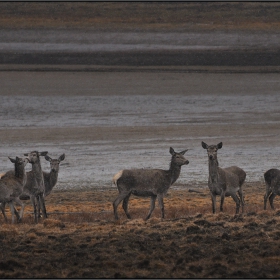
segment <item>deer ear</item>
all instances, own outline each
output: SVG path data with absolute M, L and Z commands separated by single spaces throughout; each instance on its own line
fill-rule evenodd
M 47 155 L 46 154 L 45 159 L 50 162 L 52 159 Z
M 208 145 L 204 142 L 202 140 L 201 144 L 204 149 L 208 149 Z
M 169 151 L 172 156 L 176 153 L 175 152 L 173 148 L 171 146 Z
M 188 150 L 181 151 L 180 154 L 183 155 L 189 150 L 187 149 Z
M 65 154 L 62 154 L 59 158 L 59 159 L 57 160 L 62 161 L 65 159 Z
M 39 156 L 46 156 L 48 153 L 48 151 L 43 151 L 45 152 L 41 152 L 40 151 Z
M 12 163 L 16 163 L 16 160 L 9 157 L 8 157 Z
M 221 142 L 217 145 L 218 149 L 221 149 L 223 145 L 223 143 Z

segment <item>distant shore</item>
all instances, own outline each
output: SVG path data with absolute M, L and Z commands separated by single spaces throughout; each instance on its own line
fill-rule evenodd
M 184 71 L 190 71 L 189 67 L 267 67 L 280 67 L 280 36 L 279 3 L 265 2 L 242 3 L 236 2 L 164 2 L 160 3 L 152 2 L 135 2 L 131 3 L 119 2 L 67 2 L 63 3 L 49 2 L 22 3 L 2 2 L 0 6 L 0 70 L 8 70 L 7 65 L 48 65 L 47 70 L 50 65 L 55 65 L 57 70 L 61 70 L 63 65 L 87 66 L 87 71 L 98 71 L 109 70 L 120 71 L 115 67 L 121 67 L 129 71 L 129 67 L 184 67 Z
M 177 51 L 169 52 L 160 51 L 152 52 L 116 52 L 104 53 L 100 52 L 96 53 L 6 53 L 0 52 L 0 65 L 3 70 L 3 65 L 13 64 L 24 65 L 22 64 L 37 65 L 82 65 L 105 66 L 121 66 L 130 67 L 163 66 L 161 67 L 174 66 L 182 66 L 186 67 L 199 66 L 232 66 L 230 67 L 243 66 L 274 66 L 278 67 L 280 64 L 280 51 L 246 51 L 228 51 L 224 52 L 218 51 L 197 51 L 181 52 Z

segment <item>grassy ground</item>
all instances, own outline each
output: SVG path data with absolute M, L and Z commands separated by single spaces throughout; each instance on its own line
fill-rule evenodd
M 245 214 L 234 217 L 235 207 L 231 198 L 226 198 L 224 213 L 212 214 L 208 189 L 199 189 L 202 193 L 195 193 L 188 190 L 170 190 L 165 199 L 166 220 L 160 219 L 160 212 L 157 206 L 150 220 L 144 221 L 149 205 L 149 199 L 132 198 L 129 207 L 132 216 L 131 220 L 126 219 L 120 204 L 119 209 L 120 221 L 113 221 L 112 202 L 117 195 L 117 191 L 112 189 L 80 191 L 55 191 L 46 199 L 47 209 L 50 214 L 48 219 L 42 219 L 38 224 L 34 225 L 29 202 L 26 208 L 23 224 L 2 224 L 0 231 L 1 246 L 0 263 L 0 278 L 45 278 L 81 278 L 85 277 L 100 278 L 146 277 L 150 278 L 159 277 L 186 278 L 190 277 L 207 278 L 232 278 L 267 277 L 278 278 L 280 274 L 279 261 L 280 211 L 263 210 L 264 185 L 260 183 L 247 183 L 244 187 L 246 205 Z M 279 210 L 279 204 L 276 197 L 275 206 Z

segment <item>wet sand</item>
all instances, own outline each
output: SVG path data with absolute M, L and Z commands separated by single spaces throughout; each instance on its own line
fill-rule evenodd
M 15 156 L 36 149 L 49 151 L 50 157 L 57 157 L 64 152 L 67 158 L 61 165 L 57 188 L 67 189 L 72 188 L 89 188 L 110 187 L 113 175 L 120 170 L 126 168 L 167 168 L 170 160 L 169 147 L 172 146 L 177 151 L 189 149 L 187 154 L 190 164 L 184 168 L 177 183 L 182 186 L 192 185 L 207 186 L 207 156 L 201 145 L 201 140 L 212 145 L 221 141 L 225 144 L 219 154 L 220 166 L 238 165 L 246 170 L 248 181 L 263 181 L 263 173 L 270 168 L 277 168 L 279 149 L 278 145 L 280 116 L 278 110 L 280 103 L 279 94 L 279 73 L 247 73 L 223 74 L 219 73 L 129 72 L 44 72 L 0 71 L 2 101 L 0 134 L 1 138 L 1 160 L 0 164 L 2 172 L 9 169 L 8 156 Z M 41 161 L 45 170 L 49 168 L 47 161 Z

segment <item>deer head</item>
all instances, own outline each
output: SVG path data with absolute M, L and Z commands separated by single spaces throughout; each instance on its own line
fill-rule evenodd
M 33 151 L 29 153 L 25 153 L 24 156 L 27 156 L 30 163 L 33 164 L 40 161 L 39 158 L 41 156 L 46 156 L 48 152 L 47 151 L 41 152 L 35 151 Z
M 184 154 L 189 150 L 185 150 L 177 153 L 177 151 L 176 153 L 172 147 L 170 147 L 170 153 L 172 156 L 171 162 L 176 164 L 180 166 L 189 164 L 189 162 L 184 156 Z
M 209 160 L 217 160 L 217 153 L 218 149 L 221 149 L 223 144 L 221 141 L 219 144 L 215 145 L 210 145 L 208 146 L 205 142 L 201 141 L 203 142 L 201 143 L 203 148 L 207 150 Z
M 59 166 L 60 162 L 64 160 L 65 158 L 65 154 L 62 154 L 58 159 L 54 159 L 50 158 L 47 154 L 45 157 L 46 160 L 50 162 L 50 165 L 51 171 L 56 172 L 60 171 L 59 170 Z

